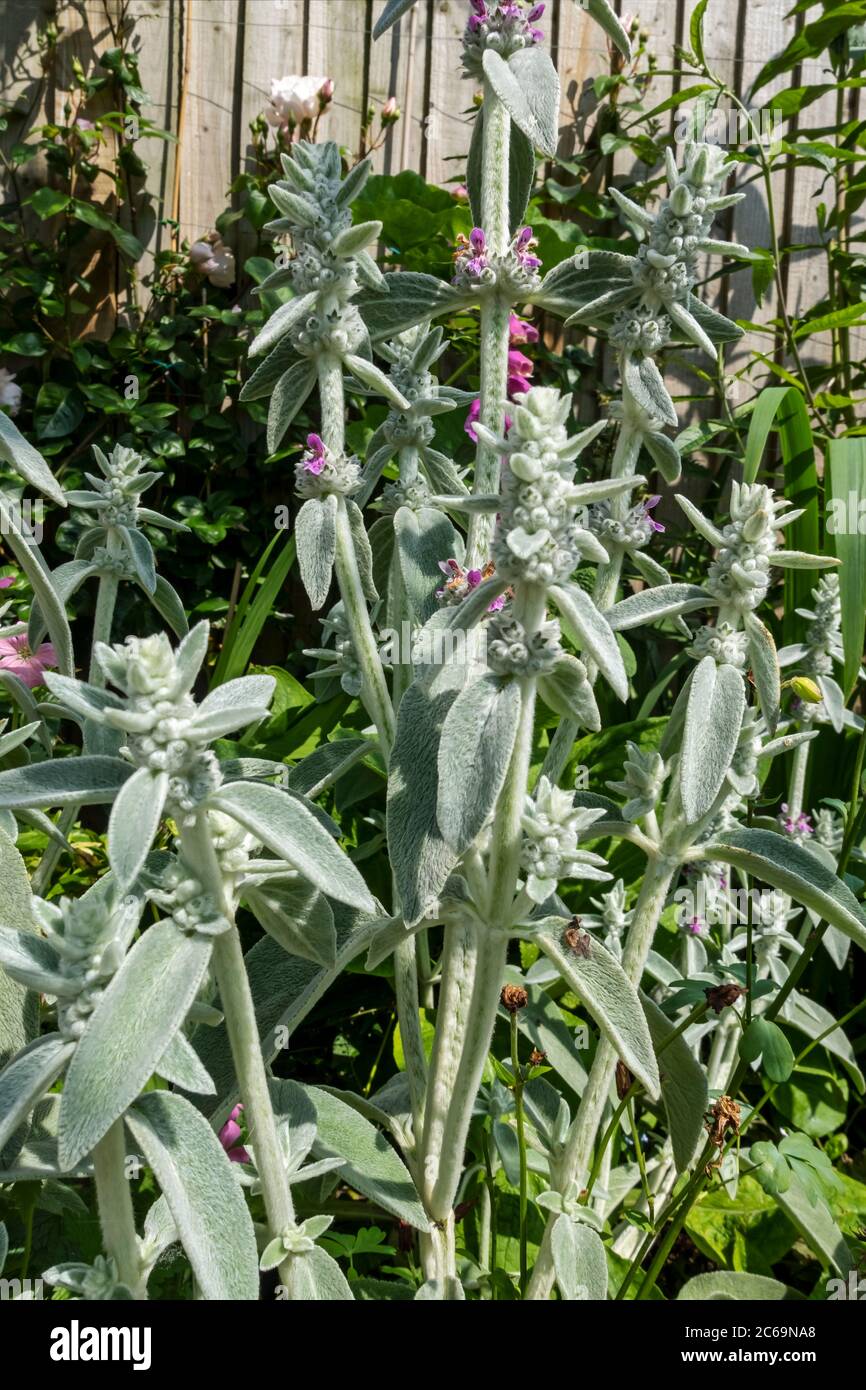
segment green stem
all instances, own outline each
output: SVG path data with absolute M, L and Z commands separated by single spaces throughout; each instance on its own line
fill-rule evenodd
M 137 1299 L 145 1296 L 141 1286 L 141 1263 L 130 1184 L 126 1171 L 126 1157 L 123 1120 L 115 1122 L 93 1150 L 93 1158 L 98 1207 L 105 1252 L 115 1263 L 119 1281 L 128 1287 Z

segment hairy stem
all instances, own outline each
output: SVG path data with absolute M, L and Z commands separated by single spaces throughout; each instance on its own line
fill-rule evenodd
M 147 1297 L 142 1288 L 142 1269 L 129 1179 L 126 1172 L 126 1156 L 123 1119 L 114 1123 L 93 1150 L 93 1160 L 99 1216 L 106 1254 L 114 1261 L 120 1283 L 127 1285 L 137 1299 Z

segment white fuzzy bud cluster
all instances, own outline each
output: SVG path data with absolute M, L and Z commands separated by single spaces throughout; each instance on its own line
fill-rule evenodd
M 777 549 L 777 531 L 797 514 L 781 515 L 788 505 L 786 501 L 776 499 L 771 489 L 761 484 L 741 484 L 733 482 L 729 524 L 723 528 L 721 541 L 715 558 L 710 564 L 706 588 L 722 605 L 742 612 L 756 610 L 767 596 L 774 553 Z
M 95 524 L 104 527 L 117 527 L 138 528 L 139 496 L 157 481 L 159 473 L 144 471 L 147 461 L 144 456 L 125 446 L 116 445 L 107 457 L 96 445 L 93 451 L 102 476 L 86 472 L 85 476 L 90 486 L 90 490 L 74 491 L 69 494 L 73 506 L 92 513 Z
M 489 667 L 499 675 L 544 675 L 554 668 L 562 655 L 560 625 L 554 620 L 546 621 L 534 632 L 527 632 L 522 623 L 506 612 L 492 618 L 488 624 L 486 653 Z
M 323 644 L 320 648 L 306 649 L 303 654 L 327 663 L 311 674 L 311 679 L 315 680 L 339 676 L 342 690 L 356 698 L 360 693 L 362 686 L 361 672 L 352 640 L 350 628 L 342 602 L 338 601 L 322 621 Z M 333 646 L 325 645 L 332 637 Z
M 501 519 L 496 533 L 493 556 L 497 572 L 508 580 L 551 585 L 568 578 L 582 559 L 581 538 L 586 536 L 578 524 L 579 490 L 573 485 L 574 462 L 584 445 L 584 436 L 569 437 L 565 423 L 571 412 L 571 401 L 553 388 L 534 387 L 527 393 L 517 397 L 513 408 L 513 422 L 506 440 L 498 440 L 481 426 L 477 427 L 479 436 L 503 452 L 506 462 L 502 483 Z
M 621 782 L 607 781 L 607 787 L 626 799 L 621 812 L 625 821 L 635 821 L 646 815 L 654 809 L 661 795 L 668 769 L 656 750 L 643 750 L 631 741 L 627 741 L 626 748 L 627 752 Z
M 544 38 L 543 33 L 533 25 L 545 9 L 544 4 L 530 4 L 525 10 L 521 0 L 499 3 L 495 0 L 471 0 L 472 12 L 463 35 L 463 75 L 480 81 L 484 80 L 483 55 L 488 48 L 506 60 L 522 48 L 534 46 Z
M 673 302 L 685 303 L 697 278 L 697 258 L 704 245 L 717 208 L 726 204 L 718 199 L 720 189 L 730 171 L 725 152 L 717 145 L 696 144 L 686 147 L 685 168 L 680 172 L 669 162 L 670 193 L 653 220 L 645 243 L 639 247 L 632 274 L 650 310 Z
M 208 937 L 213 937 L 229 929 L 231 925 L 214 899 L 181 856 L 164 871 L 160 888 L 149 892 L 149 896 L 167 915 L 182 934 L 189 936 L 202 935 Z
M 579 839 L 604 812 L 601 808 L 575 808 L 572 793 L 558 787 L 543 776 L 539 780 L 534 797 L 528 795 L 521 821 L 523 836 L 521 855 L 521 866 L 526 875 L 525 890 L 534 903 L 542 903 L 554 893 L 560 879 L 589 879 L 603 881 L 611 878 L 601 856 L 578 847 Z
M 814 812 L 814 836 L 815 842 L 831 852 L 836 858 L 841 851 L 844 839 L 844 821 L 840 815 L 828 807 L 821 807 Z
M 410 483 L 399 480 L 384 484 L 376 509 L 389 514 L 394 513 L 404 506 L 415 512 L 430 506 L 430 489 L 426 479 L 419 474 Z
M 731 665 L 741 670 L 745 669 L 746 663 L 748 639 L 745 632 L 734 628 L 728 623 L 723 623 L 716 627 L 704 625 L 697 629 L 687 650 L 698 662 L 709 654 L 719 665 Z
M 352 214 L 347 202 L 340 197 L 342 182 L 342 163 L 338 147 L 331 141 L 321 144 L 299 141 L 293 147 L 291 156 L 284 156 L 282 162 L 285 178 L 272 187 L 272 199 L 284 216 L 268 226 L 276 234 L 289 232 L 295 255 L 289 266 L 291 280 L 297 296 L 315 292 L 347 302 L 357 291 L 353 260 L 339 253 L 339 236 L 352 226 Z
M 52 1267 L 44 1272 L 43 1278 L 49 1285 L 63 1289 L 80 1299 L 88 1301 L 101 1301 L 128 1300 L 133 1297 L 131 1290 L 119 1281 L 117 1269 L 113 1258 L 97 1255 L 92 1264 L 65 1262 Z
M 311 434 L 308 438 L 308 447 L 296 464 L 295 473 L 297 495 L 305 499 L 326 497 L 330 494 L 349 495 L 359 487 L 361 470 L 358 459 L 354 455 L 336 454 L 324 445 L 318 436 Z
M 367 336 L 361 316 L 355 305 L 347 302 L 343 305 L 318 310 L 310 314 L 289 332 L 293 346 L 301 357 L 316 358 L 322 355 L 342 356 L 358 352 L 364 344 Z
M 596 913 L 588 915 L 582 913 L 580 919 L 581 926 L 591 930 L 596 928 L 601 931 L 603 944 L 619 961 L 622 957 L 622 939 L 634 916 L 634 909 L 626 910 L 626 889 L 623 879 L 618 879 L 610 890 L 590 900 L 591 905 L 597 909 Z
M 87 1022 L 100 1000 L 107 985 L 123 961 L 129 938 L 139 915 L 131 899 L 123 912 L 115 912 L 111 899 L 92 897 L 88 894 L 79 899 L 62 898 L 54 903 L 34 897 L 34 913 L 44 936 L 57 954 L 56 981 L 47 981 L 43 993 L 56 994 L 58 1030 L 67 1041 L 75 1041 L 83 1034 Z M 30 980 L 31 987 L 36 987 L 37 981 Z
M 832 674 L 834 662 L 842 663 L 844 659 L 841 631 L 842 609 L 838 574 L 834 573 L 822 577 L 812 592 L 814 609 L 796 609 L 797 613 L 808 620 L 804 636 L 804 643 L 808 650 L 804 663 L 808 674 L 815 676 L 828 676 Z
M 396 449 L 404 447 L 425 448 L 431 444 L 435 433 L 432 416 L 453 408 L 454 403 L 430 369 L 448 347 L 441 327 L 431 331 L 426 321 L 410 329 L 387 343 L 377 345 L 378 354 L 390 363 L 389 378 L 397 390 L 411 404 L 408 411 L 392 407 L 380 429 L 382 436 Z
M 605 500 L 592 505 L 588 510 L 587 527 L 609 551 L 633 551 L 645 548 L 659 528 L 652 520 L 645 504 L 639 503 L 630 509 L 624 518 L 619 519 L 614 515 L 610 502 Z
M 617 314 L 609 334 L 610 342 L 619 349 L 632 353 L 638 352 L 651 356 L 662 350 L 671 341 L 671 324 L 666 315 L 653 310 L 644 303 L 622 310 Z

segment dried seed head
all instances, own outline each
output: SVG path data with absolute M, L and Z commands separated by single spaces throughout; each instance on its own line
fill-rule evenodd
M 729 982 L 713 987 L 708 987 L 704 991 L 708 1004 L 718 1016 L 724 1008 L 733 1006 L 746 992 L 741 986 Z
M 741 1113 L 740 1106 L 730 1097 L 722 1094 L 705 1115 L 705 1127 L 712 1143 L 721 1149 L 725 1142 L 728 1130 L 732 1130 L 735 1134 L 739 1134 Z M 718 1166 L 718 1159 L 710 1168 Z
M 501 990 L 500 1001 L 504 1008 L 511 1014 L 516 1014 L 528 1004 L 528 995 L 526 990 L 519 986 L 511 984 L 505 984 Z
M 615 1081 L 618 1099 L 624 1100 L 634 1081 L 634 1077 L 626 1065 L 622 1060 L 618 1060 L 616 1065 L 615 1076 Z
M 530 1055 L 529 1061 L 530 1065 L 535 1066 L 543 1064 L 546 1060 L 547 1054 L 544 1052 L 534 1048 Z

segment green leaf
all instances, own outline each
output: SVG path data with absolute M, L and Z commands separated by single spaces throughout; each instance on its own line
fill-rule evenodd
M 430 1226 L 414 1184 L 400 1157 L 381 1133 L 355 1109 L 328 1091 L 290 1081 L 273 1080 L 271 1086 L 277 1120 L 287 1122 L 291 1128 L 292 1116 L 305 1101 L 311 1101 L 315 1109 L 316 1133 L 312 1151 L 317 1159 L 339 1157 L 344 1160 L 338 1170 L 345 1182 L 387 1211 L 421 1231 L 428 1231 Z
M 780 715 L 781 681 L 777 652 L 772 635 L 754 613 L 747 611 L 743 615 L 748 641 L 748 647 L 751 667 L 760 701 L 761 710 L 771 735 L 775 733 Z
M 551 1250 L 558 1287 L 563 1301 L 604 1301 L 607 1297 L 607 1264 L 605 1248 L 598 1234 L 586 1224 L 574 1221 L 569 1215 L 561 1214 L 554 1221 L 551 1233 Z
M 43 187 L 36 190 L 27 201 L 27 205 L 32 207 L 41 219 L 45 220 L 64 210 L 71 201 L 70 195 L 47 187 Z
M 708 859 L 719 859 L 735 865 L 746 873 L 781 890 L 826 920 L 866 951 L 866 915 L 851 890 L 830 868 L 807 849 L 772 831 L 750 828 L 742 828 L 725 832 L 701 848 Z
M 275 601 L 296 558 L 295 538 L 288 538 L 276 559 L 271 563 L 272 553 L 279 543 L 281 534 L 278 530 L 263 552 L 242 594 L 235 617 L 227 630 L 219 660 L 211 682 L 213 687 L 244 674 L 261 631 L 272 612 Z
M 866 439 L 858 436 L 831 440 L 829 447 L 829 480 L 831 497 L 826 527 L 835 554 L 841 561 L 839 575 L 842 606 L 842 632 L 845 657 L 843 687 L 847 695 L 853 690 L 863 655 L 864 633 L 864 617 L 866 613 Z
M 315 365 L 303 358 L 291 366 L 279 379 L 273 389 L 268 415 L 266 440 L 268 452 L 272 454 L 278 449 L 289 426 L 306 401 L 315 384 L 316 378 Z
M 75 1043 L 65 1041 L 58 1033 L 49 1033 L 32 1041 L 0 1071 L 0 1152 L 33 1108 L 49 1089 L 63 1070 L 75 1049 Z
M 437 818 L 441 835 L 456 853 L 463 853 L 477 837 L 495 806 L 507 775 L 520 722 L 522 703 L 519 683 L 487 672 L 478 680 L 467 685 L 451 706 L 445 719 L 439 744 Z
M 70 1168 L 87 1155 L 140 1093 L 184 1020 L 197 993 L 210 958 L 211 942 L 201 937 L 183 936 L 169 919 L 150 927 L 136 942 L 99 1001 L 79 1041 L 66 1077 L 60 1109 L 59 1142 L 63 1165 Z
M 41 440 L 51 440 L 65 437 L 73 433 L 84 418 L 85 406 L 81 395 L 74 387 L 63 385 L 57 382 L 46 381 L 38 390 L 34 414 L 37 438 Z
M 319 1245 L 293 1260 L 293 1297 L 300 1301 L 354 1301 L 353 1287 L 349 1284 L 336 1261 Z
M 8 836 L 0 830 L 0 921 L 9 931 L 16 931 L 36 938 L 36 928 L 32 913 L 32 894 L 29 878 L 24 860 Z M 39 1033 L 39 1000 L 0 969 L 0 1066 L 4 1065 Z
M 692 53 L 697 57 L 700 66 L 705 66 L 703 24 L 705 15 L 709 0 L 699 0 L 690 17 L 689 28 L 690 41 Z
M 210 804 L 230 816 L 328 896 L 365 911 L 375 912 L 377 906 L 358 870 L 326 829 L 298 797 L 291 793 L 268 785 L 240 781 L 222 785 L 210 799 Z
M 615 13 L 608 0 L 580 0 L 581 7 L 585 9 L 610 39 L 627 61 L 631 60 L 631 46 L 629 38 L 619 18 Z
M 388 0 L 374 27 L 373 32 L 374 40 L 379 38 L 411 8 L 416 0 Z
M 210 1125 L 185 1098 L 165 1091 L 153 1091 L 139 1098 L 126 1117 L 129 1128 L 159 1183 L 205 1300 L 259 1300 L 259 1272 L 255 1233 L 242 1188 L 232 1164 Z
M 336 964 L 336 938 L 333 913 L 325 897 L 311 885 L 304 882 L 285 884 L 277 882 L 266 882 L 244 892 L 243 899 L 261 925 L 288 953 L 316 963 L 330 969 Z

